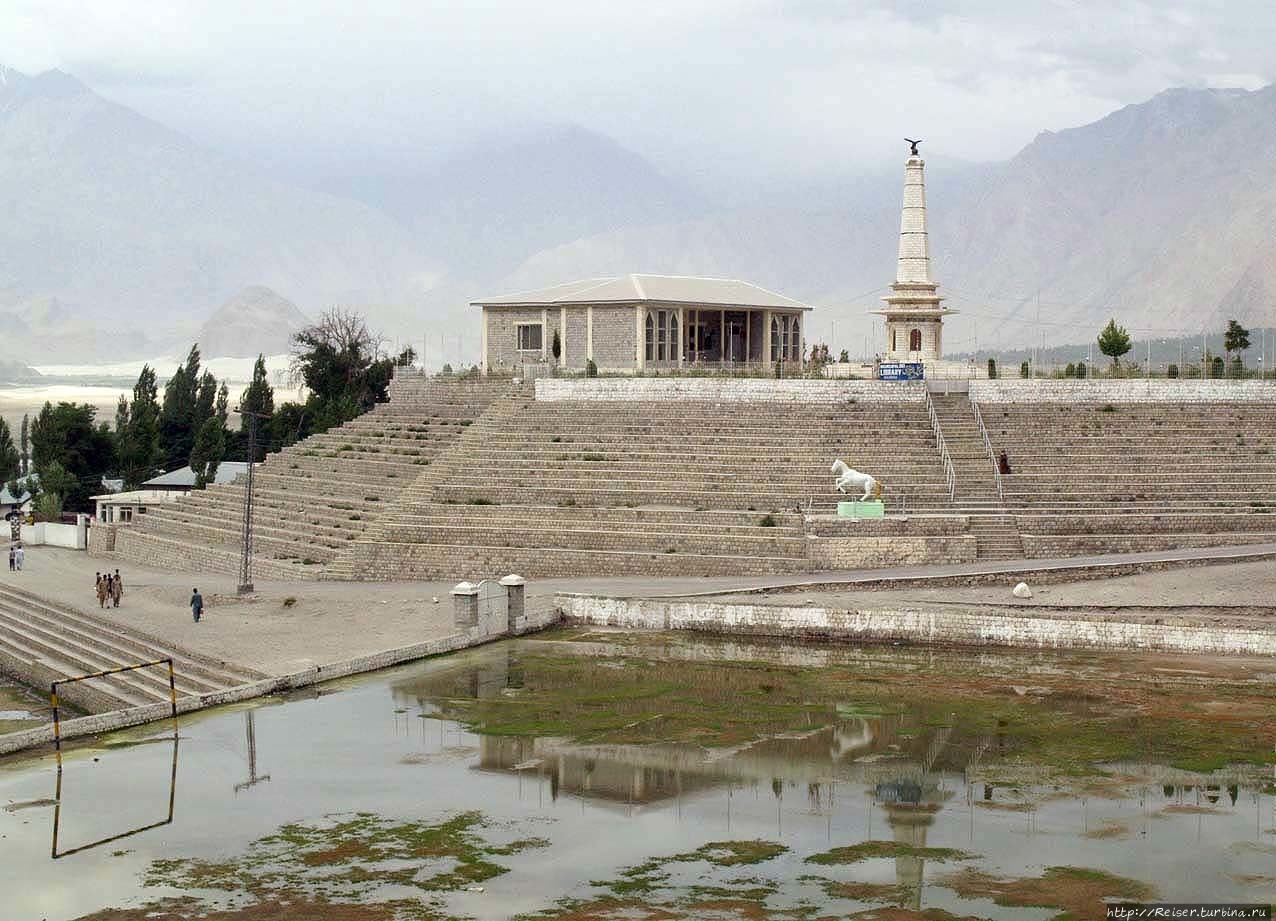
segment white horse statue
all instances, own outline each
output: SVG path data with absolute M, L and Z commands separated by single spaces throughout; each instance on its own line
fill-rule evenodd
M 882 484 L 873 477 L 849 467 L 840 459 L 836 459 L 832 465 L 831 472 L 839 476 L 834 486 L 837 491 L 846 494 L 849 488 L 862 489 L 863 493 L 860 501 L 866 501 L 871 498 L 880 498 L 882 494 Z

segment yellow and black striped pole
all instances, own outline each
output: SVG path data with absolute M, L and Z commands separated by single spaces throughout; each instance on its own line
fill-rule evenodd
M 57 763 L 60 769 L 62 763 L 61 759 L 60 744 L 60 730 L 59 709 L 57 691 L 58 681 L 51 682 L 51 699 L 55 748 Z
M 177 714 L 174 667 L 172 658 L 171 657 L 166 660 L 168 665 L 168 672 L 170 692 L 171 714 L 173 721 L 174 731 L 176 734 L 177 728 Z

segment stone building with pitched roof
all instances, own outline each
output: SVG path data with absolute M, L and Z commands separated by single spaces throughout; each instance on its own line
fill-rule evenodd
M 542 289 L 477 300 L 471 303 L 482 310 L 482 368 L 484 373 L 554 363 L 554 336 L 559 342 L 558 368 L 583 370 L 591 359 L 600 371 L 637 372 L 648 370 L 771 364 L 778 361 L 801 361 L 804 349 L 805 316 L 811 306 L 744 281 L 703 277 L 634 274 L 576 281 Z

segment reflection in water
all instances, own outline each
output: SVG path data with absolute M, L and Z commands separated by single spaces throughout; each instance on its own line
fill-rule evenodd
M 259 775 L 257 771 L 257 761 L 255 719 L 255 710 L 249 709 L 244 713 L 246 734 L 248 765 L 248 775 L 247 779 L 234 785 L 234 792 L 236 793 L 271 779 L 269 774 Z
M 777 804 L 775 835 L 783 835 L 783 799 L 785 787 L 805 786 L 810 814 L 830 817 L 837 805 L 837 788 L 866 791 L 868 839 L 872 839 L 873 812 L 884 817 L 894 844 L 894 900 L 900 907 L 920 910 L 930 832 L 943 810 L 964 789 L 963 811 L 969 811 L 969 838 L 976 843 L 975 807 L 1020 823 L 1028 834 L 1036 834 L 1038 803 L 1031 797 L 1059 798 L 1033 782 L 1033 771 L 1007 784 L 993 779 L 1023 767 L 1013 760 L 1022 744 L 1008 719 L 989 719 L 987 731 L 973 732 L 961 721 L 911 705 L 895 712 L 865 713 L 862 700 L 823 701 L 822 720 L 806 729 L 767 733 L 761 719 L 758 738 L 723 746 L 710 737 L 702 741 L 591 742 L 587 726 L 574 738 L 533 732 L 479 736 L 474 770 L 547 779 L 553 801 L 565 794 L 602 804 L 624 804 L 627 812 L 674 800 L 724 787 L 723 810 L 730 831 L 732 799 L 742 791 L 770 788 Z M 509 647 L 503 655 L 488 655 L 464 668 L 396 684 L 396 699 L 415 701 L 423 715 L 449 722 L 465 712 L 463 701 L 520 704 L 535 713 L 535 702 L 523 696 L 528 688 L 548 693 L 547 709 L 559 705 L 554 663 Z M 615 682 L 615 669 L 626 664 L 602 659 L 590 683 L 571 686 L 557 718 L 570 713 L 577 700 L 604 691 Z M 1206 808 L 1226 797 L 1234 805 L 1241 787 L 1234 783 L 1166 784 L 1167 799 L 1191 789 Z M 1114 766 L 1117 771 L 1183 778 L 1191 773 L 1144 764 Z M 695 685 L 699 700 L 709 708 L 715 696 L 729 696 L 737 690 L 729 685 Z M 622 731 L 666 718 L 638 707 L 626 713 Z M 666 662 L 650 667 L 652 684 L 672 679 Z M 1095 837 L 1124 835 L 1114 823 L 1097 831 Z M 1154 810 L 1139 793 L 1144 822 Z M 1087 811 L 1083 795 L 1077 801 L 1084 816 Z
M 162 833 L 135 837 L 126 851 L 97 850 L 51 865 L 42 822 L 32 835 L 21 814 L 0 809 L 7 865 L 0 864 L 0 891 L 17 893 L 13 917 L 79 918 L 106 906 L 145 905 L 170 894 L 156 887 L 155 868 L 179 863 L 201 880 L 216 866 L 229 886 L 242 888 L 241 871 L 254 874 L 262 891 L 294 887 L 321 894 L 337 874 L 367 874 L 390 832 L 408 834 L 409 856 L 391 852 L 376 878 L 410 883 L 444 824 L 470 815 L 468 859 L 498 865 L 480 897 L 462 885 L 397 894 L 426 900 L 435 916 L 497 921 L 550 908 L 561 900 L 621 899 L 628 891 L 672 918 L 694 918 L 696 899 L 744 900 L 755 917 L 780 917 L 808 905 L 838 917 L 892 904 L 909 911 L 1036 921 L 1044 910 L 1006 907 L 976 893 L 1002 886 L 1047 887 L 1042 867 L 1073 867 L 1081 874 L 1101 870 L 1154 886 L 1166 901 L 1272 895 L 1276 844 L 1271 764 L 1242 747 L 1256 738 L 1270 751 L 1273 725 L 1260 711 L 1272 698 L 1269 679 L 1211 683 L 1207 693 L 1244 717 L 1194 716 L 1187 682 L 1146 676 L 1127 660 L 1107 665 L 1076 656 L 985 659 L 966 650 L 944 657 L 904 650 L 834 653 L 814 647 L 709 651 L 710 662 L 692 659 L 693 643 L 667 641 L 658 651 L 613 648 L 597 654 L 551 638 L 510 642 L 275 698 L 272 708 L 213 710 L 183 722 L 183 810 Z M 65 778 L 76 799 L 48 802 L 52 765 L 0 766 L 0 801 L 53 810 L 67 839 L 105 838 L 58 857 L 142 831 L 112 832 L 134 820 L 137 777 L 170 775 L 170 818 L 177 756 L 132 738 L 128 744 L 74 752 Z M 1148 764 L 1140 745 L 1108 758 L 1110 727 L 1138 732 L 1127 712 L 1178 719 L 1164 752 L 1184 769 Z M 757 861 L 707 863 L 698 852 L 766 844 Z M 1193 770 L 1210 747 L 1249 754 L 1249 765 Z M 275 851 L 300 834 L 318 850 L 284 856 L 289 874 L 279 877 Z M 69 896 L 65 909 L 44 910 L 37 893 L 57 886 Z M 325 834 L 344 821 L 350 834 L 325 850 Z M 511 851 L 515 838 L 537 844 Z
M 172 739 L 172 755 L 167 814 L 164 819 L 131 829 L 66 850 L 59 851 L 59 837 L 62 809 L 64 765 L 59 761 L 56 772 L 52 834 L 51 858 L 55 860 L 85 851 L 173 823 L 175 810 L 178 754 L 178 736 L 175 730 Z

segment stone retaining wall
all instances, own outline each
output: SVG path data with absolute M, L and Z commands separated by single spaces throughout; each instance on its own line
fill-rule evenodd
M 1025 558 L 1036 559 L 1121 553 L 1133 553 L 1192 548 L 1243 546 L 1247 543 L 1271 541 L 1276 535 L 1262 532 L 1220 533 L 1179 533 L 1072 535 L 1043 535 L 1020 533 Z
M 778 380 L 759 378 L 701 378 L 681 377 L 635 378 L 596 378 L 592 379 L 542 378 L 535 381 L 535 397 L 538 402 L 580 401 L 619 402 L 791 402 L 834 404 L 851 402 L 878 403 L 925 402 L 925 390 L 923 384 L 915 383 L 851 380 Z
M 868 538 L 903 536 L 911 537 L 930 536 L 953 536 L 964 535 L 969 532 L 969 515 L 903 515 L 874 519 L 854 519 L 829 515 L 815 515 L 806 518 L 808 534 L 819 537 Z
M 1003 646 L 1023 648 L 1163 651 L 1190 654 L 1270 656 L 1276 653 L 1276 633 L 1232 628 L 1191 627 L 1088 618 L 1080 610 L 1068 616 L 1049 617 L 989 612 L 894 609 L 851 611 L 812 606 L 780 606 L 704 601 L 672 601 L 610 598 L 559 593 L 555 600 L 568 623 L 656 630 L 690 630 L 726 634 L 850 640 L 865 642 L 900 642 L 924 645 Z
M 856 536 L 852 537 L 812 537 L 807 540 L 808 566 L 814 570 L 867 569 L 906 565 L 932 565 L 975 562 L 977 555 L 977 545 L 975 536 L 899 536 L 887 537 Z
M 996 379 L 970 381 L 969 394 L 972 401 L 980 403 L 1036 403 L 1043 402 L 1066 403 L 1161 403 L 1276 402 L 1276 381 L 1242 380 L 1129 379 L 1119 380 L 1039 380 Z

